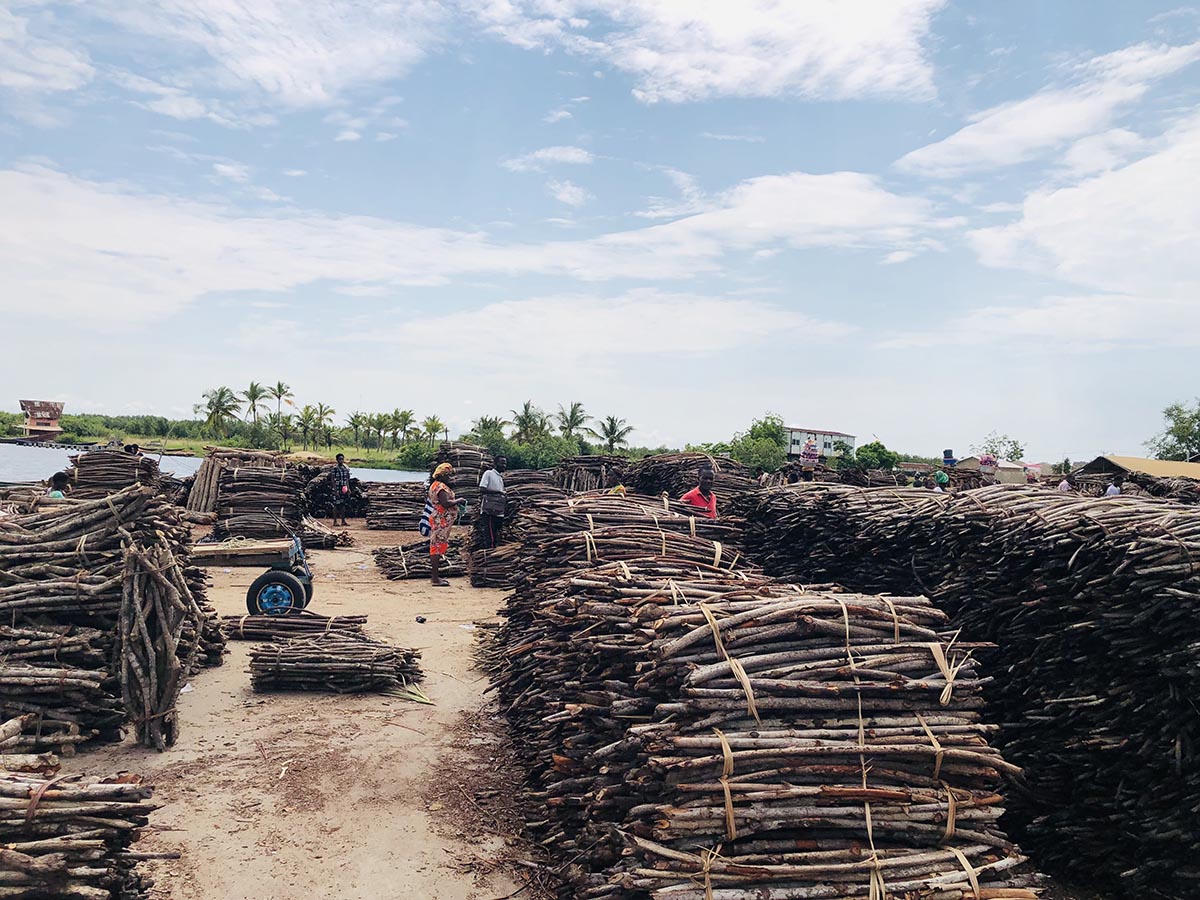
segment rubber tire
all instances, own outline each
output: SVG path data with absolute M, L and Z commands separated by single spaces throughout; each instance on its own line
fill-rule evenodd
M 246 601 L 248 612 L 252 615 L 279 615 L 302 610 L 306 604 L 306 594 L 305 587 L 298 578 L 290 572 L 272 569 L 265 572 L 253 582 L 247 592 Z M 258 598 L 261 590 L 270 585 L 279 585 L 288 588 L 292 595 L 293 601 L 290 608 L 268 611 L 259 607 Z
M 305 573 L 302 567 L 298 566 L 292 569 L 292 573 L 300 580 L 304 589 L 305 597 L 305 608 L 311 603 L 315 589 L 315 584 L 311 578 L 305 579 Z

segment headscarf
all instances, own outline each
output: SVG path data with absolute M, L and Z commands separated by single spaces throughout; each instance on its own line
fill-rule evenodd
M 453 474 L 453 468 L 451 464 L 447 462 L 443 462 L 436 467 L 433 473 L 433 479 L 441 479 L 443 476 Z

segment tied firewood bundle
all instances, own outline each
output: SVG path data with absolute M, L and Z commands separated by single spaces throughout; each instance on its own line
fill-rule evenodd
M 156 486 L 160 477 L 158 463 L 149 457 L 117 451 L 91 451 L 70 457 L 73 466 L 68 470 L 71 480 L 70 496 L 74 499 L 87 500 L 101 498 L 136 484 Z
M 375 549 L 373 556 L 376 564 L 385 577 L 391 580 L 401 580 L 431 577 L 429 540 L 421 540 L 397 547 Z M 463 577 L 466 573 L 462 542 L 452 538 L 439 570 L 440 577 Z
M 481 587 L 506 588 L 511 587 L 522 545 L 516 542 L 500 543 L 494 548 L 484 548 L 472 549 L 467 553 L 466 562 L 470 582 L 473 587 Z
M 349 531 L 343 530 L 334 531 L 322 522 L 307 515 L 302 518 L 299 532 L 302 544 L 305 549 L 333 549 L 354 546 L 355 540 Z
M 368 616 L 360 615 L 326 617 L 306 610 L 291 612 L 285 615 L 256 615 L 224 616 L 221 620 L 222 631 L 229 640 L 266 641 L 280 641 L 302 636 L 335 633 L 361 634 Z
M 301 465 L 297 468 L 307 483 L 303 490 L 304 505 L 309 515 L 319 518 L 328 518 L 333 516 L 335 496 L 331 478 L 334 465 L 320 467 Z M 349 518 L 361 518 L 365 516 L 367 505 L 365 485 L 358 479 L 351 476 L 348 493 L 344 495 L 342 512 Z
M 493 466 L 493 458 L 491 453 L 486 447 L 462 442 L 443 442 L 439 447 L 435 460 L 435 465 L 447 462 L 453 466 L 454 472 L 449 485 L 457 498 L 468 500 L 464 524 L 470 524 L 478 511 L 480 493 L 479 484 L 483 473 Z
M 554 483 L 562 489 L 570 493 L 583 493 L 598 490 L 610 489 L 624 483 L 631 461 L 626 457 L 611 455 L 591 455 L 563 458 L 554 470 Z
M 1131 483 L 1151 496 L 1186 504 L 1200 504 L 1200 480 L 1183 477 L 1157 477 L 1131 472 L 1126 478 L 1126 485 Z
M 191 596 L 186 621 L 168 623 L 169 638 L 156 649 L 160 665 L 185 665 L 184 677 L 200 665 L 220 665 L 225 646 L 214 612 L 205 598 L 204 572 L 190 563 L 190 532 L 175 508 L 147 486 L 132 486 L 100 500 L 64 503 L 26 516 L 10 517 L 0 535 L 0 618 L 9 628 L 0 635 L 0 647 L 8 651 L 0 715 L 39 714 L 36 747 L 65 746 L 94 738 L 117 739 L 125 715 L 142 716 L 127 708 L 118 678 L 123 650 L 119 625 L 124 615 L 136 615 L 133 582 L 143 576 L 169 581 L 177 592 Z M 171 618 L 169 609 L 152 604 L 142 611 L 150 640 L 158 634 L 160 614 Z M 132 575 L 128 565 L 140 554 L 152 556 L 149 573 L 138 560 Z
M 187 498 L 187 510 L 197 513 L 216 513 L 221 474 L 225 468 L 284 468 L 287 464 L 282 453 L 270 451 L 259 451 L 230 448 L 206 447 L 207 454 L 197 471 Z
M 639 494 L 658 495 L 665 493 L 676 499 L 697 486 L 700 470 L 711 469 L 714 474 L 714 492 L 718 495 L 719 512 L 721 503 L 728 503 L 742 494 L 759 486 L 748 467 L 733 459 L 700 453 L 687 452 L 662 454 L 646 457 L 632 464 L 627 475 L 630 484 Z
M 423 679 L 419 650 L 400 648 L 359 635 L 334 632 L 312 637 L 300 637 L 253 648 L 250 657 L 251 684 L 254 691 L 305 691 L 347 693 L 370 692 L 401 692 Z
M 802 492 L 759 499 L 759 511 L 748 513 L 750 535 L 760 530 L 762 555 L 756 557 L 770 573 L 837 579 L 855 588 L 903 591 L 920 584 L 975 639 L 993 639 L 1000 646 L 990 661 L 997 676 L 988 692 L 992 710 L 1004 726 L 997 742 L 1009 758 L 1029 771 L 1029 791 L 1014 795 L 1009 824 L 1045 866 L 1130 897 L 1176 898 L 1193 894 L 1199 877 L 1200 825 L 1191 810 L 1200 808 L 1200 718 L 1191 701 L 1200 685 L 1200 509 L 1143 497 L 1094 498 L 1022 485 L 997 485 L 912 506 L 883 500 L 892 491 L 875 491 L 871 503 L 846 495 L 843 502 Z M 820 533 L 793 527 L 813 514 L 788 508 L 825 504 L 820 521 L 832 525 L 840 515 L 838 556 L 820 551 Z
M 534 485 L 540 485 L 548 487 L 555 487 L 556 469 L 520 469 L 518 470 L 509 470 L 503 473 L 503 477 L 506 490 Z
M 255 467 L 249 468 L 227 466 L 220 474 L 217 507 L 218 521 L 213 535 L 218 541 L 232 537 L 241 537 L 255 539 L 286 537 L 286 531 L 276 520 L 276 516 L 297 532 L 304 514 L 302 498 L 303 479 L 295 469 Z
M 428 496 L 428 487 L 421 482 L 366 482 L 364 486 L 366 501 L 366 524 L 369 529 L 383 529 L 416 531 Z
M 48 777 L 0 771 L 0 898 L 63 898 L 67 900 L 148 900 L 154 881 L 136 871 L 139 860 L 157 857 L 177 858 L 175 854 L 142 854 L 130 850 L 158 806 L 150 800 L 154 789 L 136 776 L 122 775 L 106 778 L 72 776 Z
M 1038 879 L 1000 827 L 1002 777 L 1020 774 L 987 741 L 994 728 L 981 721 L 983 679 L 972 654 L 984 646 L 962 643 L 946 632 L 948 618 L 925 598 L 874 596 L 811 590 L 663 558 L 612 563 L 546 584 L 540 601 L 514 594 L 500 636 L 504 663 L 494 676 L 530 786 L 528 826 L 554 856 L 576 897 L 675 900 L 774 898 L 1036 898 Z

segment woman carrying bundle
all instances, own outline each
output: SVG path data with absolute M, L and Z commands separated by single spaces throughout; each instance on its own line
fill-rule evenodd
M 457 517 L 460 507 L 466 507 L 466 501 L 457 499 L 448 483 L 455 473 L 453 467 L 448 463 L 441 463 L 434 470 L 428 496 L 429 503 L 432 508 L 429 518 L 430 534 L 430 544 L 431 582 L 433 586 L 442 587 L 449 586 L 449 582 L 440 576 L 440 569 L 442 560 L 449 548 L 451 529 Z

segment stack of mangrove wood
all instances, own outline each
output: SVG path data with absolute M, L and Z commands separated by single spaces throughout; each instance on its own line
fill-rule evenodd
M 1131 483 L 1152 496 L 1187 504 L 1200 504 L 1200 480 L 1183 477 L 1170 478 L 1149 476 L 1138 473 L 1130 473 L 1126 479 L 1126 485 Z
M 554 470 L 554 481 L 557 486 L 570 493 L 581 493 L 612 488 L 623 484 L 631 461 L 627 457 L 608 455 L 590 455 L 563 458 Z
M 225 466 L 220 475 L 216 525 L 214 536 L 219 540 L 235 537 L 258 539 L 286 536 L 287 532 L 276 522 L 276 516 L 294 530 L 299 530 L 304 513 L 301 492 L 304 484 L 301 476 L 292 468 L 280 468 Z
M 992 728 L 981 721 L 983 678 L 972 655 L 980 646 L 955 642 L 947 630 L 947 617 L 925 599 L 816 592 L 662 557 L 602 565 L 513 595 L 500 636 L 507 664 L 494 676 L 530 786 L 527 826 L 560 863 L 573 897 L 678 900 L 773 898 L 1037 898 L 1038 879 L 1000 827 L 1002 777 L 1019 772 L 988 744 Z
M 242 468 L 282 468 L 287 464 L 283 454 L 269 451 L 258 451 L 230 448 L 208 447 L 206 456 L 197 471 L 187 498 L 187 510 L 198 513 L 214 513 L 217 508 L 221 472 L 226 466 Z
M 466 565 L 471 585 L 475 587 L 483 587 L 506 588 L 511 587 L 522 545 L 516 542 L 499 543 L 495 548 L 479 547 L 470 550 L 466 557 Z
M 134 485 L 100 500 L 68 502 L 33 514 L 8 518 L 0 534 L 0 617 L 12 630 L 9 666 L 0 670 L 0 715 L 38 714 L 38 747 L 65 746 L 98 737 L 114 740 L 126 715 L 134 719 L 141 737 L 155 744 L 158 727 L 147 722 L 144 711 L 150 708 L 167 733 L 180 682 L 197 664 L 219 665 L 225 645 L 214 614 L 204 596 L 204 573 L 189 563 L 190 534 L 173 507 L 147 487 Z M 142 686 L 124 691 L 123 668 L 141 666 Z M 147 641 L 153 651 L 154 668 L 147 668 Z
M 427 499 L 428 489 L 423 482 L 369 482 L 364 484 L 366 500 L 366 524 L 369 529 L 384 529 L 416 531 Z
M 341 693 L 384 692 L 402 688 L 423 678 L 419 663 L 420 651 L 396 647 L 353 633 L 332 631 L 318 636 L 293 638 L 252 649 L 250 659 L 251 684 L 254 691 L 312 691 Z
M 556 469 L 520 469 L 518 470 L 509 470 L 503 473 L 503 477 L 506 490 L 533 485 L 555 486 Z
M 922 501 L 892 490 L 820 495 L 815 491 L 765 492 L 748 511 L 750 549 L 769 572 L 799 578 L 836 579 L 854 588 L 903 592 L 919 586 L 951 613 L 972 639 L 993 639 L 1000 645 L 991 664 L 997 678 L 988 691 L 992 711 L 1003 727 L 998 743 L 1009 758 L 1029 770 L 1029 791 L 1015 796 L 1010 825 L 1045 866 L 1131 897 L 1173 898 L 1193 895 L 1200 880 L 1200 821 L 1192 811 L 1200 809 L 1200 714 L 1192 703 L 1200 687 L 1200 509 L 1142 497 L 1093 498 L 1022 485 L 996 485 L 954 496 L 927 494 Z
M 299 532 L 304 549 L 330 549 L 353 546 L 355 542 L 353 536 L 347 530 L 335 531 L 313 517 L 306 515 L 302 518 Z
M 47 486 L 44 482 L 26 482 L 24 483 L 7 483 L 0 485 L 0 514 L 7 515 L 32 513 L 44 500 L 49 506 L 61 501 L 50 501 L 46 498 Z
M 448 462 L 454 467 L 454 475 L 450 481 L 450 486 L 458 499 L 467 499 L 468 503 L 464 524 L 469 524 L 474 518 L 478 508 L 478 501 L 480 496 L 479 485 L 482 473 L 493 466 L 493 458 L 487 447 L 461 442 L 444 442 L 439 446 L 434 465 Z
M 333 509 L 334 493 L 331 482 L 331 474 L 334 466 L 320 467 L 301 465 L 296 467 L 307 483 L 303 491 L 304 504 L 308 514 L 318 518 L 332 517 Z M 350 477 L 349 492 L 345 496 L 343 511 L 346 517 L 361 518 L 366 515 L 367 501 L 363 483 L 358 478 Z
M 148 900 L 153 881 L 137 872 L 137 862 L 148 857 L 130 850 L 158 804 L 151 803 L 152 788 L 136 776 L 120 775 L 109 778 L 47 777 L 0 771 L 0 846 L 0 898 L 71 898 L 75 900 Z
M 160 477 L 158 464 L 149 457 L 117 451 L 91 451 L 70 457 L 73 466 L 67 471 L 71 478 L 71 498 L 83 500 L 97 499 L 136 484 L 156 486 Z
M 300 636 L 334 633 L 361 634 L 368 619 L 365 615 L 338 616 L 328 617 L 304 610 L 282 615 L 260 615 L 224 616 L 221 621 L 222 632 L 231 640 L 264 641 L 288 640 Z
M 401 580 L 431 577 L 429 546 L 429 540 L 421 540 L 401 546 L 375 549 L 373 556 L 376 564 L 385 577 L 391 580 Z M 439 571 L 440 577 L 460 577 L 466 574 L 462 542 L 456 539 L 452 539 Z
M 745 492 L 757 488 L 758 484 L 748 467 L 732 459 L 700 453 L 663 453 L 642 459 L 632 465 L 627 476 L 631 484 L 638 493 L 649 495 L 667 494 L 676 499 L 696 486 L 701 469 L 710 468 L 714 474 L 714 487 L 719 503 L 728 503 Z

